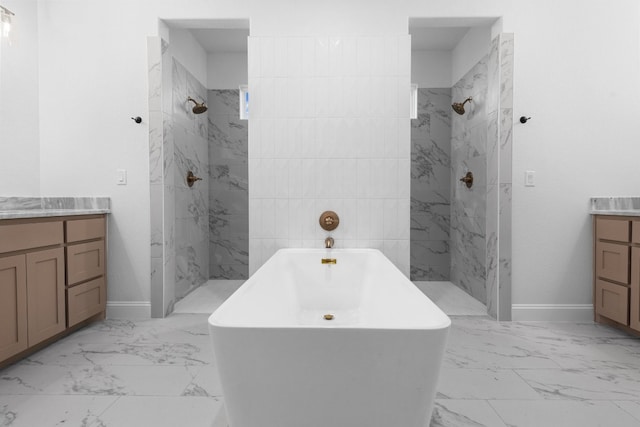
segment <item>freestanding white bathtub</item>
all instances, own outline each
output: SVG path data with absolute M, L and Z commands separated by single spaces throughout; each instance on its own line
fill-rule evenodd
M 428 427 L 450 320 L 436 305 L 423 294 L 377 249 L 281 249 L 271 258 L 237 291 L 210 316 L 209 325 L 230 427 Z M 336 265 L 321 264 L 321 258 L 336 258 Z M 324 320 L 327 314 L 333 315 L 333 320 Z

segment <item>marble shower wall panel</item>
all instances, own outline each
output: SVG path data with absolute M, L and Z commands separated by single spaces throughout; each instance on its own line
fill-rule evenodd
M 174 57 L 172 67 L 172 122 L 174 174 L 175 204 L 175 296 L 177 301 L 196 287 L 206 282 L 209 277 L 209 179 L 208 129 L 206 113 L 197 115 L 192 112 L 193 103 L 187 100 L 189 96 L 200 102 L 208 100 L 206 88 L 186 69 Z M 189 171 L 204 180 L 196 182 L 192 187 L 187 186 L 186 177 Z
M 156 315 L 157 310 L 152 304 L 153 317 L 162 317 L 171 313 L 176 300 L 176 257 L 175 234 L 175 220 L 176 216 L 175 207 L 175 163 L 174 158 L 173 111 L 172 107 L 173 95 L 173 61 L 167 41 L 161 40 L 162 68 L 162 85 L 161 98 L 163 138 L 162 147 L 162 189 L 163 193 L 162 214 L 163 271 L 162 276 L 163 287 L 162 304 L 163 312 Z
M 210 279 L 247 279 L 249 271 L 249 239 L 248 168 L 248 121 L 239 119 L 239 90 L 208 90 L 209 121 L 209 257 Z
M 163 124 L 162 102 L 163 40 L 159 37 L 148 37 L 147 41 L 149 84 L 149 153 L 150 195 L 150 240 L 151 270 L 150 285 L 151 317 L 163 317 L 165 313 L 163 283 L 163 247 L 163 205 L 164 201 L 163 150 L 164 139 Z
M 323 210 L 336 210 L 341 218 L 340 227 L 330 234 L 336 239 L 336 247 L 372 247 L 380 249 L 408 276 L 410 245 L 410 131 L 409 108 L 410 78 L 410 36 L 345 37 L 330 35 L 314 37 L 249 37 L 249 88 L 251 95 L 251 110 L 249 152 L 249 174 L 251 185 L 249 189 L 250 273 L 254 271 L 280 247 L 321 247 L 326 234 L 319 226 L 318 219 Z
M 451 211 L 451 281 L 485 304 L 487 300 L 486 282 L 487 276 L 486 264 L 487 260 L 486 228 L 487 212 L 487 166 L 488 92 L 488 56 L 484 56 L 452 89 L 452 102 L 461 102 L 470 96 L 474 99 L 465 105 L 465 115 L 452 114 L 451 179 L 452 184 Z M 458 180 L 470 170 L 474 176 L 473 188 L 469 189 Z
M 487 111 L 488 115 L 487 138 L 487 194 L 486 251 L 487 260 L 486 264 L 487 278 L 486 282 L 487 294 L 486 306 L 488 314 L 494 318 L 498 318 L 498 297 L 499 279 L 498 275 L 499 249 L 498 241 L 499 235 L 499 201 L 498 188 L 500 168 L 500 146 L 499 142 L 500 132 L 499 112 L 500 100 L 500 66 L 499 37 L 495 37 L 491 44 L 488 56 L 488 80 Z
M 513 78 L 514 56 L 514 35 L 510 33 L 500 34 L 500 133 L 499 137 L 500 145 L 500 164 L 499 219 L 499 265 L 498 320 L 511 320 L 512 256 L 512 177 L 513 115 Z
M 451 88 L 440 88 L 426 89 L 420 88 L 418 92 L 418 118 L 411 121 L 411 226 L 410 237 L 411 265 L 410 276 L 411 280 L 425 280 L 448 281 L 450 276 L 450 267 L 451 263 L 449 247 L 451 175 L 451 161 L 450 157 L 451 145 Z

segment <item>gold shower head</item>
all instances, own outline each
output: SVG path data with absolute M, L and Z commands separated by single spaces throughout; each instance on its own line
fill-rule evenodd
M 468 97 L 463 103 L 455 102 L 452 104 L 453 111 L 454 110 L 457 114 L 462 115 L 465 113 L 464 104 L 472 100 L 472 97 Z
M 195 105 L 192 110 L 194 114 L 201 114 L 207 111 L 207 106 L 203 103 L 205 102 L 199 103 L 194 99 L 190 97 L 188 97 L 188 101 L 192 101 Z

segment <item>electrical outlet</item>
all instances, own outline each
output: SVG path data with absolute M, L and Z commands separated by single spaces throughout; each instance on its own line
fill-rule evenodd
M 535 178 L 536 172 L 534 171 L 529 170 L 525 171 L 525 186 L 528 187 L 535 187 Z

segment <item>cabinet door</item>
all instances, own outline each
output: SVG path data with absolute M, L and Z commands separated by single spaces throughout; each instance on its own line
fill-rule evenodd
M 60 248 L 35 252 L 26 254 L 27 274 L 28 339 L 30 347 L 63 331 L 66 325 L 65 306 L 64 261 L 64 250 Z
M 640 331 L 640 248 L 634 246 L 631 253 L 631 276 L 630 299 L 630 327 L 639 331 Z
M 0 258 L 0 362 L 28 348 L 27 329 L 27 300 L 25 255 Z
M 629 257 L 630 249 L 628 246 L 598 241 L 596 244 L 596 271 L 597 277 L 627 284 L 629 283 Z

